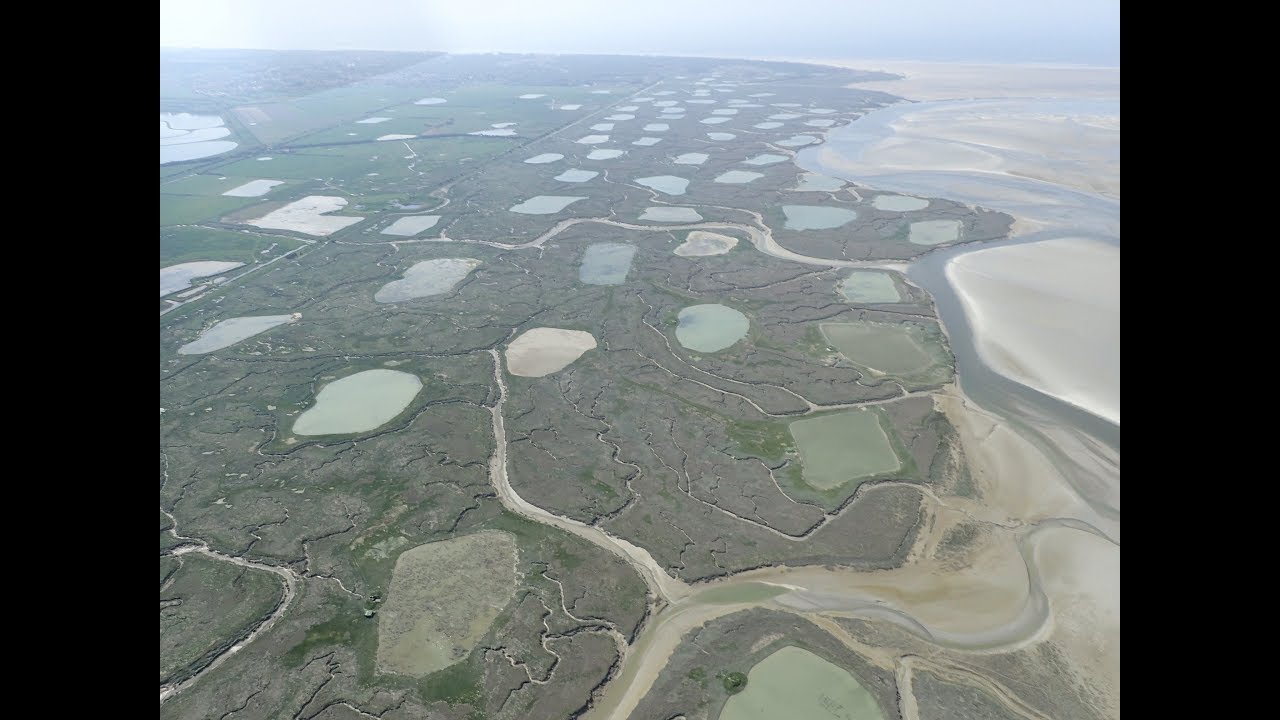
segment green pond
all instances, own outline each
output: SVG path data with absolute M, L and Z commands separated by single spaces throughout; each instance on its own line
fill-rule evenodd
M 847 301 L 857 303 L 897 303 L 901 301 L 901 296 L 890 274 L 883 272 L 871 270 L 854 270 L 837 285 L 837 290 Z
M 324 435 L 358 433 L 375 429 L 391 420 L 405 410 L 422 388 L 422 382 L 416 375 L 387 369 L 374 369 L 357 373 L 334 381 L 323 387 L 317 395 L 313 406 L 298 416 L 293 426 L 293 433 L 299 435 Z
M 586 247 L 580 266 L 580 281 L 585 284 L 598 285 L 620 285 L 625 281 L 637 248 L 633 245 L 622 243 L 598 243 Z
M 745 689 L 729 698 L 719 716 L 719 720 L 885 720 L 885 716 L 874 696 L 848 671 L 806 650 L 788 645 L 774 652 L 751 669 Z
M 783 210 L 786 217 L 785 227 L 794 230 L 814 230 L 838 228 L 852 221 L 858 217 L 856 211 L 838 207 L 798 205 L 784 205 Z
M 749 329 L 749 321 L 740 311 L 718 304 L 703 304 L 684 308 L 679 312 L 676 333 L 677 341 L 686 348 L 699 352 L 710 353 L 725 349 L 745 337 Z
M 905 325 L 862 321 L 854 323 L 822 323 L 819 329 L 837 351 L 859 365 L 884 374 L 903 375 L 925 370 L 934 362 L 934 358 L 920 342 L 915 333 Z
M 820 490 L 828 490 L 842 486 L 850 481 L 896 471 L 901 467 L 901 463 L 881 425 L 879 411 L 872 408 L 834 414 L 827 414 L 793 422 L 788 426 L 800 453 L 803 480 L 809 485 Z
M 938 220 L 934 221 L 922 221 L 911 223 L 908 238 L 911 243 L 930 246 L 953 242 L 959 238 L 961 224 L 960 220 Z

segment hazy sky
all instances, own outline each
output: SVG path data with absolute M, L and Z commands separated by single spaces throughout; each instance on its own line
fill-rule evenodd
M 461 52 L 499 52 L 675 54 L 758 57 L 864 58 L 1063 63 L 1119 66 L 1119 0 L 806 0 L 794 3 L 771 0 L 350 0 L 160 0 L 160 45 L 175 47 L 426 50 Z

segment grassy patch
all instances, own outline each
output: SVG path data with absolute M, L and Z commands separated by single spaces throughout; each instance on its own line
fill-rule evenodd
M 282 236 L 267 236 L 243 232 L 237 232 L 198 227 L 163 228 L 160 233 L 160 267 L 198 260 L 217 260 L 236 261 L 251 264 L 300 247 L 303 242 Z M 269 253 L 263 254 L 273 244 L 276 248 Z

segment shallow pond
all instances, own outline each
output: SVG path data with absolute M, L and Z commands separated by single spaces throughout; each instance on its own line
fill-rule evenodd
M 893 195 L 877 195 L 873 201 L 873 207 L 879 210 L 901 212 L 920 210 L 925 208 L 930 204 L 928 199 L 907 196 Z
M 589 171 L 578 169 L 570 169 L 553 178 L 558 181 L 577 183 L 589 181 L 600 174 L 596 171 Z
M 203 354 L 219 350 L 283 324 L 290 322 L 292 318 L 290 315 L 273 315 L 271 316 L 255 316 L 231 318 L 217 323 L 205 331 L 195 340 L 178 348 L 178 354 Z
M 445 258 L 422 261 L 414 264 L 404 272 L 402 279 L 393 281 L 385 285 L 375 293 L 374 300 L 379 303 L 394 303 L 446 293 L 450 291 L 473 270 L 481 264 L 479 260 L 471 258 Z
M 732 184 L 746 184 L 765 176 L 761 173 L 746 171 L 732 170 L 734 171 L 728 171 L 716 177 L 713 182 L 717 183 Z
M 793 190 L 798 191 L 834 192 L 840 190 L 846 184 L 840 179 L 814 173 L 807 173 L 801 176 L 801 181 Z
M 535 215 L 553 214 L 560 212 L 573 203 L 588 198 L 576 196 L 536 196 L 510 208 L 510 212 Z
M 828 490 L 840 487 L 853 480 L 894 472 L 902 466 L 881 423 L 879 411 L 872 409 L 861 409 L 848 412 L 821 415 L 793 422 L 788 426 L 800 455 L 803 482 L 819 490 Z
M 261 179 L 257 179 L 249 182 L 222 193 L 223 196 L 236 197 L 258 197 L 266 194 L 274 187 L 283 184 L 283 181 Z
M 837 285 L 837 290 L 847 301 L 857 303 L 896 303 L 901 301 L 901 297 L 892 277 L 887 273 L 874 270 L 854 270 Z
M 710 139 L 718 141 L 726 141 L 735 139 L 736 135 L 731 133 L 715 132 L 708 132 L 707 135 Z
M 375 429 L 388 422 L 405 410 L 422 388 L 422 382 L 416 375 L 388 369 L 374 369 L 357 373 L 331 382 L 320 390 L 313 406 L 297 417 L 292 432 L 298 435 L 323 435 L 365 432 Z
M 804 125 L 811 127 L 825 128 L 830 127 L 836 123 L 833 119 L 820 118 L 806 121 Z
M 586 157 L 591 160 L 600 160 L 613 159 L 622 156 L 626 152 L 625 150 L 611 149 L 594 149 Z
M 663 222 L 689 223 L 702 221 L 703 217 L 693 208 L 683 207 L 649 207 L 639 216 L 639 220 Z
M 784 205 L 783 210 L 786 217 L 785 227 L 794 230 L 809 230 L 830 229 L 840 227 L 852 221 L 858 217 L 856 211 L 838 207 L 795 205 Z
M 775 154 L 762 154 L 746 160 L 742 164 L 757 166 L 771 165 L 789 160 L 788 156 Z
M 441 104 L 447 102 L 446 98 L 430 97 L 429 98 L 425 98 L 415 101 L 414 105 L 430 105 Z
M 783 123 L 774 121 L 769 121 L 756 124 L 752 127 L 759 129 L 775 129 L 783 126 Z
M 750 325 L 745 315 L 735 309 L 719 304 L 703 304 L 686 307 L 679 312 L 676 333 L 677 341 L 684 347 L 698 352 L 709 353 L 720 351 L 731 346 L 746 336 Z
M 918 338 L 919 332 L 904 324 L 858 321 L 847 323 L 821 323 L 819 327 L 824 336 L 838 352 L 856 364 L 882 374 L 907 375 L 926 369 L 933 364 L 933 357 L 922 345 Z
M 687 188 L 689 183 L 688 179 L 675 176 L 664 175 L 636 179 L 637 183 L 666 194 L 675 196 L 685 194 Z
M 634 145 L 641 146 L 651 146 L 655 145 L 661 141 L 661 138 L 647 137 L 643 137 L 631 143 Z
M 795 135 L 788 139 L 777 141 L 775 144 L 782 147 L 799 147 L 821 142 L 818 138 L 806 135 Z
M 596 285 L 619 285 L 626 281 L 637 246 L 624 243 L 595 243 L 586 248 L 580 266 L 580 281 L 585 284 Z
M 930 246 L 954 242 L 960 238 L 961 220 L 935 220 L 933 221 L 922 221 L 911 223 L 909 234 L 909 241 L 915 244 Z
M 740 242 L 734 237 L 716 233 L 695 230 L 690 233 L 682 244 L 674 249 L 674 255 L 685 257 L 694 257 L 720 255 L 727 253 Z
M 400 236 L 414 236 L 435 226 L 438 222 L 441 216 L 425 215 L 423 216 L 411 216 L 399 218 L 386 228 L 382 230 L 381 234 Z
M 576 143 L 581 144 L 596 144 L 606 142 L 609 140 L 609 135 L 588 135 L 577 140 Z
M 194 261 L 160 268 L 160 297 L 189 288 L 192 280 L 215 275 L 240 267 L 245 263 L 238 262 L 218 261 Z
M 505 352 L 509 371 L 512 375 L 524 377 L 543 377 L 567 367 L 588 351 L 597 347 L 596 339 L 589 333 L 583 331 L 543 327 L 529 329 L 509 344 Z
M 685 153 L 677 156 L 673 159 L 674 164 L 691 165 L 699 165 L 703 163 L 710 157 L 708 153 Z
M 710 117 L 700 120 L 701 123 L 706 124 L 719 124 L 729 122 L 732 118 L 716 116 L 717 117 Z
M 665 123 L 652 123 L 644 125 L 643 130 L 647 132 L 661 132 L 669 130 L 669 125 Z
M 556 153 L 544 153 L 529 158 L 523 161 L 524 163 L 531 164 L 544 164 L 554 162 L 563 159 L 564 155 Z
M 849 672 L 808 651 L 790 645 L 778 650 L 749 670 L 746 688 L 739 693 L 728 697 L 718 720 L 773 720 L 779 718 L 791 720 L 885 720 L 885 716 L 872 694 Z

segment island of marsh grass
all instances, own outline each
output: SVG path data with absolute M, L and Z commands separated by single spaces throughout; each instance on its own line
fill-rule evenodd
M 861 369 L 878 378 L 895 378 L 912 389 L 945 383 L 952 375 L 951 357 L 938 326 L 934 323 L 891 323 L 860 320 L 854 322 L 822 323 L 820 328 L 823 335 L 837 351 Z
M 160 682 L 180 681 L 200 670 L 231 645 L 247 636 L 257 624 L 271 614 L 283 599 L 282 582 L 271 573 L 252 569 L 195 553 L 189 553 L 179 558 L 170 558 L 168 568 L 162 556 L 160 603 Z
M 160 229 L 160 267 L 201 260 L 237 261 L 250 265 L 293 250 L 305 244 L 300 240 L 281 235 L 265 235 L 248 232 L 231 231 L 200 227 L 172 227 Z

